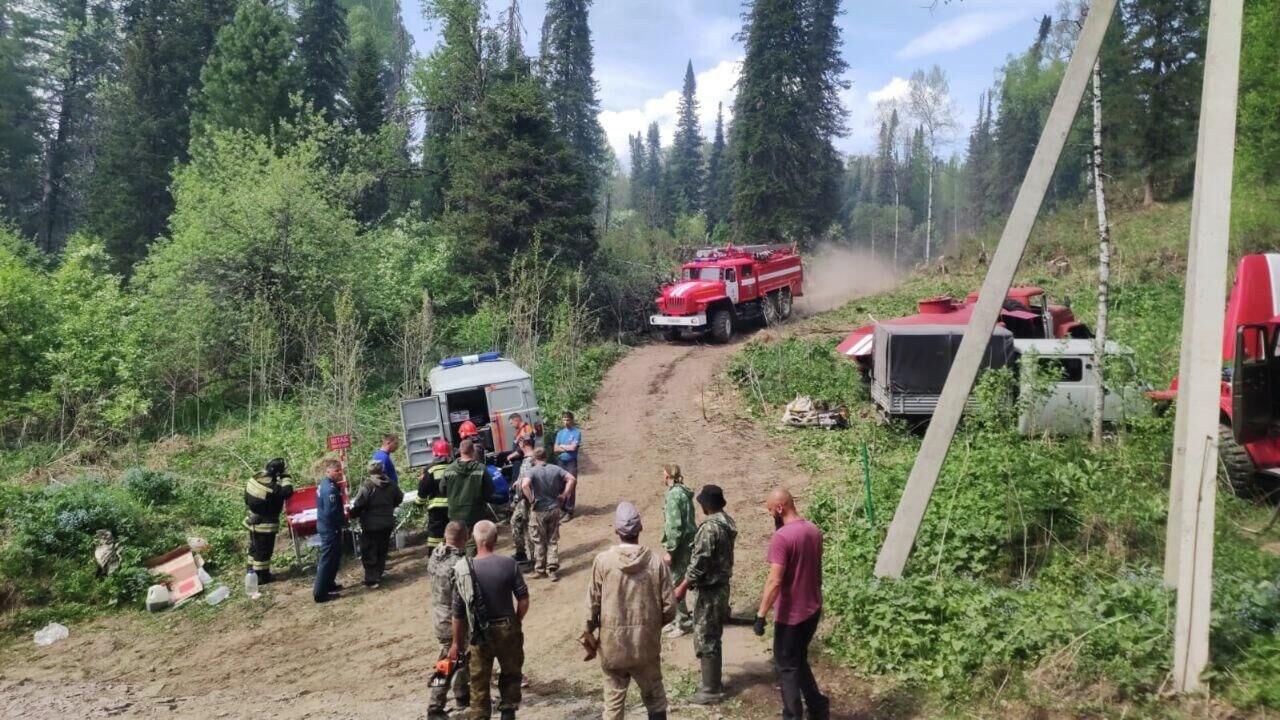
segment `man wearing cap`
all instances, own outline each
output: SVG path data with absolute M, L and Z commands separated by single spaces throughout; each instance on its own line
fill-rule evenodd
M 730 586 L 734 561 L 734 545 L 737 533 L 736 524 L 724 511 L 726 504 L 722 489 L 715 485 L 705 485 L 695 499 L 706 517 L 695 535 L 685 578 L 675 590 L 675 598 L 680 601 L 690 589 L 696 590 L 693 612 L 694 646 L 701 665 L 701 684 L 698 692 L 689 698 L 689 702 L 702 705 L 719 703 L 722 695 L 722 653 L 721 642 L 724 622 L 729 614 Z
M 472 528 L 486 516 L 486 500 L 494 494 L 493 483 L 486 470 L 483 460 L 483 449 L 476 440 L 468 439 L 460 443 L 458 458 L 443 472 L 444 489 L 448 499 L 448 520 L 462 523 L 469 536 Z M 468 542 L 466 550 L 469 556 L 475 556 L 476 546 L 473 540 Z
M 364 569 L 364 585 L 375 590 L 379 585 L 385 570 L 391 535 L 395 526 L 395 511 L 403 500 L 404 495 L 400 488 L 385 475 L 383 463 L 373 459 L 367 464 L 368 476 L 358 491 L 350 510 L 350 516 L 361 521 L 360 548 L 361 558 Z
M 418 484 L 418 495 L 414 504 L 424 510 L 427 517 L 427 544 L 429 551 L 443 545 L 445 528 L 449 522 L 448 498 L 445 491 L 443 479 L 444 473 L 449 466 L 450 447 L 448 441 L 443 438 L 436 438 L 432 446 L 432 461 L 423 471 Z
M 640 515 L 632 503 L 624 501 L 616 507 L 614 529 L 621 543 L 598 554 L 594 560 L 589 591 L 589 613 L 586 628 L 588 659 L 598 652 L 604 674 L 604 720 L 623 720 L 627 691 L 632 679 L 638 686 L 650 720 L 666 720 L 667 702 L 661 669 L 661 632 L 664 625 L 674 619 L 676 611 L 670 568 L 659 557 L 638 542 L 642 526 Z
M 243 524 L 249 534 L 248 565 L 257 575 L 259 584 L 273 582 L 270 566 L 279 527 L 279 519 L 286 500 L 294 493 L 283 458 L 274 458 L 265 465 L 264 470 L 247 481 L 244 496 L 247 514 Z

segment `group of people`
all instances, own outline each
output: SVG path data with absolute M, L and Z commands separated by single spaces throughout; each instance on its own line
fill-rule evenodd
M 525 571 L 555 583 L 559 578 L 558 544 L 561 523 L 572 517 L 578 482 L 577 461 L 583 435 L 567 412 L 553 444 L 554 464 L 523 417 L 511 416 L 516 448 L 508 457 L 513 473 L 511 527 L 515 550 L 511 557 L 496 552 L 499 528 L 489 503 L 495 490 L 477 437 L 460 441 L 456 458 L 443 438 L 432 444 L 433 461 L 420 475 L 417 503 L 426 510 L 433 625 L 438 643 L 438 682 L 431 683 L 428 720 L 446 719 L 449 698 L 471 718 L 490 718 L 493 712 L 490 684 L 496 663 L 498 671 L 498 713 L 503 720 L 514 718 L 520 703 L 524 660 L 522 625 L 531 603 Z M 737 531 L 721 487 L 708 484 L 696 493 L 686 485 L 679 465 L 663 466 L 664 498 L 660 556 L 639 543 L 643 525 L 638 508 L 626 501 L 617 504 L 612 522 L 618 543 L 595 556 L 587 595 L 588 613 L 580 640 L 588 660 L 598 657 L 604 676 L 604 719 L 623 718 L 627 689 L 634 680 L 651 720 L 667 718 L 667 700 L 661 667 L 662 637 L 677 638 L 690 634 L 700 663 L 700 684 L 689 703 L 718 704 L 724 693 L 722 636 L 729 613 Z M 777 525 L 766 556 L 770 569 L 753 625 L 756 635 L 764 635 L 770 611 L 774 613 L 773 651 L 785 718 L 823 720 L 829 716 L 829 702 L 819 689 L 808 662 L 808 650 L 821 616 L 822 532 L 801 517 L 789 492 L 780 488 L 769 495 L 765 506 Z M 340 538 L 349 516 L 361 520 L 360 545 L 365 587 L 377 588 L 383 576 L 397 509 L 404 497 L 392 459 L 400 440 L 388 433 L 367 466 L 369 481 L 362 484 L 348 511 L 344 511 L 343 463 L 325 459 L 317 492 L 317 530 L 321 545 L 312 597 L 321 604 L 339 598 L 343 588 L 336 580 L 341 551 Z M 262 582 L 271 582 L 270 559 L 281 508 L 293 491 L 282 459 L 276 458 L 245 486 L 250 563 Z

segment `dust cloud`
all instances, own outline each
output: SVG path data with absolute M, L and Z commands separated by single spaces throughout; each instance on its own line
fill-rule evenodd
M 856 298 L 892 289 L 898 284 L 898 277 L 891 264 L 875 258 L 869 251 L 829 245 L 824 245 L 804 255 L 804 295 L 796 300 L 795 308 L 800 315 L 806 316 L 836 308 Z

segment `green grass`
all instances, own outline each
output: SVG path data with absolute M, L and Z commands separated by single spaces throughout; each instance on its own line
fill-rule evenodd
M 903 427 L 878 425 L 852 365 L 832 352 L 843 333 L 866 322 L 913 312 L 918 298 L 945 293 L 961 296 L 980 285 L 985 268 L 971 263 L 978 254 L 966 246 L 948 276 L 912 276 L 894 291 L 858 300 L 808 322 L 808 331 L 782 341 L 763 339 L 745 345 L 729 368 L 751 413 L 771 420 L 792 397 L 802 394 L 849 405 L 855 419 L 850 429 L 832 432 L 783 430 L 799 463 L 820 479 L 807 509 L 828 535 L 825 594 L 831 623 L 826 640 L 829 652 L 863 675 L 928 690 L 962 714 L 979 712 L 998 697 L 1038 706 L 1105 714 L 1127 712 L 1153 717 L 1171 710 L 1156 695 L 1171 666 L 1173 596 L 1161 582 L 1172 417 L 1153 417 L 1136 422 L 1098 449 L 1082 438 L 1024 439 L 1013 430 L 994 373 L 979 384 L 980 409 L 959 430 L 902 580 L 875 580 L 871 571 L 921 441 Z M 1237 528 L 1260 525 L 1267 509 L 1225 494 L 1219 501 L 1211 685 L 1241 706 L 1278 707 L 1280 606 L 1280 559 L 1259 549 L 1259 540 Z M 1155 387 L 1166 387 L 1177 369 L 1188 204 L 1118 214 L 1115 234 L 1110 337 L 1137 350 L 1139 379 Z M 1042 285 L 1056 299 L 1071 297 L 1077 317 L 1092 324 L 1096 299 L 1091 258 L 1094 240 L 1085 209 L 1052 213 L 1038 225 L 1017 283 Z M 860 451 L 865 444 L 871 457 L 873 522 L 866 517 Z M 1047 260 L 1066 257 L 1068 268 L 1051 272 Z

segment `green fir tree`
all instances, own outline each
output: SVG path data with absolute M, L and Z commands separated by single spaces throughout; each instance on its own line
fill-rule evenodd
M 346 18 L 347 12 L 339 0 L 305 0 L 297 19 L 298 41 L 298 60 L 302 77 L 303 98 L 330 120 L 335 120 L 343 115 L 343 91 L 348 81 L 347 50 L 349 33 Z
M 687 65 L 677 112 L 677 122 L 673 140 L 670 168 L 671 179 L 670 190 L 676 214 L 694 215 L 701 210 L 704 175 L 702 150 L 703 140 L 699 126 L 695 75 L 690 61 Z

